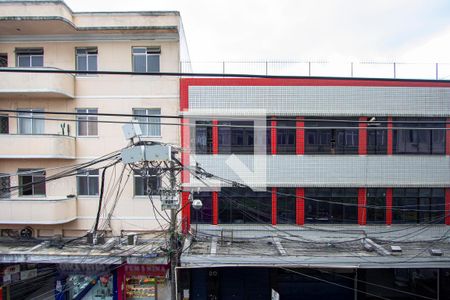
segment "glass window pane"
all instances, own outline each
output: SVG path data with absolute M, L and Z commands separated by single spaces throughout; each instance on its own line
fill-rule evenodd
M 145 55 L 134 55 L 133 58 L 133 71 L 136 72 L 146 72 L 146 59 Z
M 43 67 L 43 56 L 39 55 L 34 55 L 33 57 L 32 55 L 31 61 L 32 67 Z
M 27 113 L 19 113 L 19 117 L 23 117 L 21 118 L 19 118 L 19 134 L 32 134 L 32 125 L 31 114 Z
M 29 67 L 31 66 L 30 61 L 30 56 L 20 55 L 18 56 L 17 57 L 18 67 Z
M 97 71 L 97 55 L 89 55 L 88 58 L 88 71 Z
M 77 58 L 77 70 L 80 71 L 86 71 L 87 69 L 87 60 L 85 55 L 78 55 Z
M 89 195 L 98 195 L 99 193 L 99 181 L 98 177 L 94 176 L 90 176 L 89 179 L 88 183 L 89 185 Z
M 88 195 L 88 190 L 87 177 L 84 175 L 80 175 L 82 176 L 77 176 L 77 185 L 78 195 Z
M 146 48 L 142 47 L 136 47 L 138 48 L 133 48 L 133 54 L 139 54 L 137 53 L 144 54 L 145 54 L 147 50 Z
M 147 72 L 160 72 L 160 56 L 158 55 L 148 55 L 147 58 Z

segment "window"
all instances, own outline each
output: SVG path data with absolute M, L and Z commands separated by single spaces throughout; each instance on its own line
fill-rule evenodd
M 77 191 L 78 195 L 90 195 L 90 196 L 99 194 L 99 170 L 81 170 L 77 175 Z
M 305 119 L 305 154 L 358 154 L 358 122 L 345 122 L 345 120 L 352 121 L 356 121 L 356 119 L 340 119 L 341 121 L 319 121 L 317 119 Z M 319 127 L 324 127 L 323 129 Z
M 18 175 L 19 183 L 19 196 L 45 196 L 46 192 L 45 177 L 46 174 L 45 171 L 38 169 L 18 169 L 19 177 Z
M 155 169 L 149 169 L 146 173 L 142 174 L 135 172 L 134 175 L 134 190 L 135 196 L 159 195 L 160 195 L 161 182 L 161 178 L 157 174 Z
M 97 115 L 98 111 L 97 109 L 78 109 L 76 110 L 77 114 L 83 114 L 81 115 L 77 115 L 77 132 L 78 136 L 97 136 L 98 134 L 98 122 L 97 124 L 98 119 Z M 93 114 L 91 115 L 86 115 L 88 114 Z
M 426 188 L 407 188 L 403 189 L 399 188 L 400 189 L 393 189 L 393 222 L 398 224 L 399 223 L 436 223 L 440 224 L 444 223 L 445 203 L 444 188 L 436 188 L 432 189 Z
M 195 126 L 192 130 L 193 134 L 192 133 L 191 137 L 196 140 L 192 140 L 193 148 L 196 154 L 212 154 L 212 121 L 196 121 Z
M 5 68 L 8 67 L 8 55 L 4 53 L 1 53 L 0 56 L 0 66 L 1 68 Z
M 254 192 L 253 190 L 244 188 L 222 188 L 219 194 L 219 223 L 228 224 L 257 223 L 271 223 L 271 192 Z
M 193 199 L 198 199 L 202 201 L 202 208 L 198 210 L 194 209 L 191 204 L 190 214 L 191 216 L 191 222 L 193 223 L 204 224 L 211 224 L 212 222 L 212 193 L 210 192 L 199 192 L 193 194 Z
M 133 118 L 138 121 L 142 131 L 143 136 L 157 136 L 157 137 L 161 136 L 161 127 L 160 122 L 161 109 L 157 108 L 150 109 L 133 109 L 133 115 L 137 115 Z
M 8 134 L 9 132 L 9 119 L 7 115 L 0 115 L 0 134 Z
M 219 121 L 219 125 L 224 125 L 218 128 L 218 136 L 219 154 L 254 154 L 254 134 L 253 121 Z
M 386 130 L 387 124 L 387 118 L 381 118 L 377 117 L 374 122 L 367 123 L 367 150 L 368 154 L 387 154 L 387 128 Z M 377 129 L 379 128 L 385 128 L 383 129 Z
M 21 111 L 27 111 L 25 112 L 18 112 L 18 134 L 44 134 L 44 120 L 41 118 L 44 118 L 43 109 L 17 109 Z
M 43 67 L 44 60 L 44 52 L 42 48 L 19 48 L 15 50 L 16 54 L 16 63 L 17 67 L 22 67 L 26 68 L 35 67 Z
M 277 120 L 277 131 L 276 129 L 277 136 L 277 154 L 296 154 L 296 121 L 281 120 Z
M 76 51 L 76 70 L 81 71 L 97 71 L 97 63 L 98 51 L 96 47 L 94 48 L 77 48 Z
M 305 207 L 306 223 L 357 223 L 357 208 L 358 190 L 355 188 L 307 188 L 305 191 Z
M 277 188 L 277 224 L 296 224 L 296 188 Z
M 135 47 L 132 49 L 133 57 L 133 72 L 146 72 L 150 73 L 155 72 L 160 72 L 160 55 L 161 51 L 159 47 Z
M 441 118 L 395 118 L 393 125 L 393 150 L 395 154 L 445 154 L 445 119 Z M 398 128 L 405 128 L 405 127 L 409 129 L 395 129 Z
M 0 173 L 0 198 L 9 198 L 10 196 L 10 176 L 7 174 Z
M 368 205 L 367 212 L 367 224 L 385 224 L 386 208 L 386 189 L 382 188 L 369 188 L 366 193 L 367 207 Z

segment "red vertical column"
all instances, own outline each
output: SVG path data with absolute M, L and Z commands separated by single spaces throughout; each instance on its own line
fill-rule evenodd
M 302 117 L 297 117 L 296 120 L 296 154 L 299 155 L 303 155 L 305 152 L 305 141 L 304 136 L 305 138 L 304 125 L 304 118 Z
M 359 141 L 358 154 L 361 155 L 367 155 L 367 125 L 366 120 L 367 122 L 367 117 L 360 117 L 359 120 L 359 135 L 358 139 Z
M 277 223 L 277 189 L 276 187 L 272 187 L 272 195 L 271 193 L 272 199 L 272 225 L 276 225 Z
M 386 191 L 386 223 L 387 225 L 391 225 L 392 223 L 392 212 L 393 194 L 393 189 L 391 188 L 387 188 Z
M 446 188 L 445 191 L 445 223 L 446 225 L 450 225 L 450 188 Z
M 367 206 L 366 188 L 359 188 L 358 191 L 358 224 L 361 225 L 366 225 L 367 217 L 367 211 L 366 204 Z
M 304 192 L 304 188 L 296 188 L 296 224 L 299 225 L 304 225 L 305 212 L 304 205 L 304 197 L 305 193 Z
M 272 117 L 271 126 L 271 154 L 274 155 L 277 153 L 277 132 L 276 130 L 277 122 L 275 117 Z
M 117 275 L 117 287 L 118 293 L 117 298 L 118 300 L 122 300 L 126 299 L 125 296 L 126 288 L 125 283 L 126 285 L 125 274 L 125 266 L 122 266 L 118 268 L 116 273 Z
M 189 119 L 182 118 L 181 123 L 181 143 L 183 150 L 181 155 L 181 159 L 182 165 L 186 166 L 190 166 L 190 158 L 189 154 L 190 148 L 190 138 Z M 190 193 L 187 191 L 183 191 L 181 196 L 182 218 L 181 223 L 182 221 L 182 231 L 185 235 L 190 231 L 190 206 L 189 197 Z M 182 184 L 189 183 L 190 179 L 190 174 L 188 170 L 183 169 L 181 173 L 181 178 Z
M 213 154 L 217 154 L 219 153 L 218 140 L 218 120 L 213 120 L 212 123 L 213 124 L 212 131 L 212 152 Z
M 392 155 L 393 153 L 393 126 L 392 117 L 388 117 L 387 128 L 387 155 Z
M 212 223 L 213 225 L 217 225 L 218 223 L 218 192 L 212 192 Z
M 189 183 L 190 179 L 190 174 L 188 170 L 183 169 L 181 173 L 182 190 L 181 197 L 181 209 L 182 217 L 181 221 L 182 231 L 185 235 L 189 232 L 190 228 L 190 212 L 189 191 L 184 190 L 183 184 Z M 190 165 L 190 134 L 189 119 L 183 118 L 181 120 L 181 145 L 183 149 L 181 156 L 181 161 L 182 165 L 186 166 Z M 187 81 L 181 78 L 180 83 L 180 111 L 184 112 L 188 110 L 189 107 L 188 102 L 188 97 L 189 85 Z
M 446 131 L 446 155 L 450 155 L 450 118 L 447 118 Z

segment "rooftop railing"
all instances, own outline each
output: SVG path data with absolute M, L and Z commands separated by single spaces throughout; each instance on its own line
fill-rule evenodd
M 205 62 L 187 61 L 180 62 L 180 68 L 182 72 L 225 74 L 245 74 L 275 76 L 288 76 L 341 77 L 370 78 L 413 79 L 442 80 L 450 80 L 450 63 L 424 63 L 402 62 L 340 62 L 318 61 L 269 61 L 209 61 Z

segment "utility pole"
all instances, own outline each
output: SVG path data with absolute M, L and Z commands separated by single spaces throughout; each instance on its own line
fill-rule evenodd
M 177 208 L 172 206 L 170 216 L 170 246 L 171 244 L 170 253 L 171 275 L 171 300 L 177 300 L 176 277 L 176 268 L 178 264 L 178 245 L 177 222 Z M 169 163 L 170 169 L 169 174 L 170 188 L 175 195 L 176 191 L 176 183 L 175 168 L 173 158 Z
M 137 164 L 136 168 L 143 168 L 139 164 L 143 162 L 152 163 L 150 162 L 160 163 L 164 163 L 166 167 L 162 173 L 168 174 L 170 187 L 168 190 L 160 189 L 161 201 L 161 210 L 170 210 L 169 231 L 169 243 L 170 247 L 168 253 L 170 264 L 171 300 L 177 300 L 176 277 L 176 267 L 178 266 L 179 254 L 179 247 L 177 221 L 177 216 L 180 203 L 178 191 L 176 173 L 177 167 L 175 164 L 176 160 L 171 146 L 154 142 L 146 143 L 139 142 L 138 144 L 134 143 L 134 138 L 138 138 L 142 134 L 140 128 L 137 124 L 125 124 L 123 127 L 125 137 L 131 141 L 132 147 L 125 148 L 121 152 L 121 158 L 123 163 L 132 165 Z

